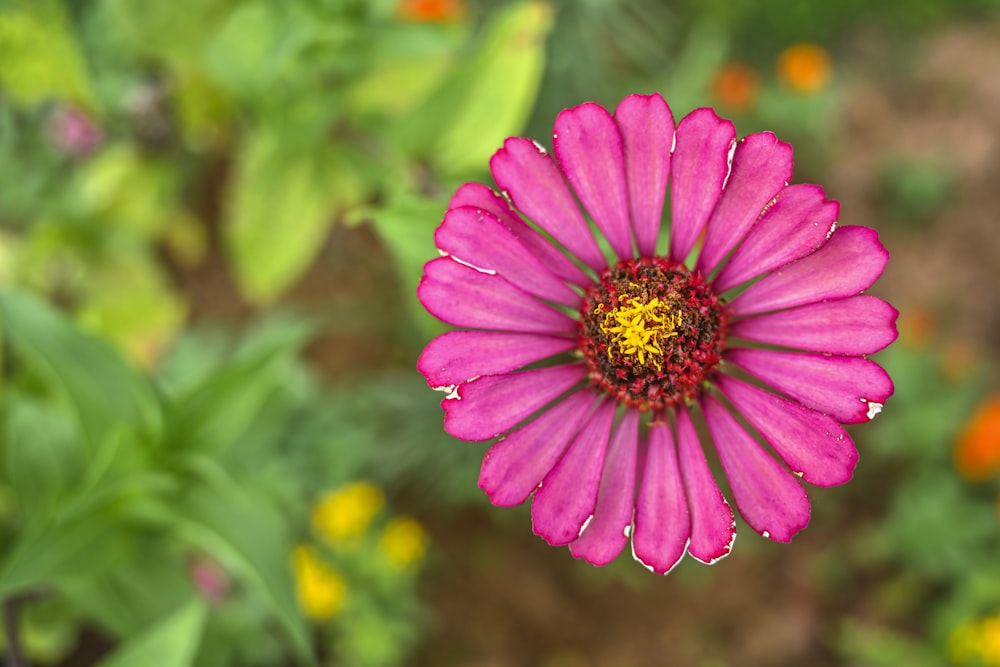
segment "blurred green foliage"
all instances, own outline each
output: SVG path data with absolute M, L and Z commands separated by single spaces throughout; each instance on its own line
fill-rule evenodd
M 917 228 L 925 226 L 944 211 L 949 203 L 954 202 L 955 192 L 955 177 L 942 160 L 904 160 L 898 159 L 888 161 L 882 171 L 879 195 L 880 202 L 886 209 L 893 221 L 902 226 Z
M 393 504 L 440 515 L 484 501 L 474 483 L 483 447 L 457 445 L 441 432 L 437 399 L 412 369 L 413 352 L 439 327 L 412 297 L 450 193 L 465 180 L 486 180 L 489 157 L 509 134 L 547 138 L 559 109 L 589 99 L 613 106 L 626 93 L 662 90 L 678 119 L 693 107 L 717 103 L 746 133 L 769 128 L 795 143 L 800 177 L 835 155 L 844 111 L 840 71 L 809 94 L 794 88 L 774 63 L 791 44 L 815 41 L 834 63 L 862 27 L 907 39 L 945 20 L 998 15 L 999 0 L 835 3 L 698 0 L 516 0 L 442 3 L 453 12 L 421 18 L 398 0 L 82 0 L 0 0 L 0 592 L 21 653 L 42 664 L 59 665 L 88 641 L 103 646 L 103 667 L 331 664 L 370 666 L 404 664 L 429 624 L 420 595 L 420 569 L 395 570 L 380 556 L 375 527 L 356 551 L 322 541 L 309 521 L 322 494 L 364 478 L 385 491 L 388 501 L 379 529 L 394 517 Z M 829 650 L 855 665 L 937 665 L 949 660 L 952 636 L 1000 609 L 996 480 L 975 484 L 956 474 L 948 449 L 987 381 L 949 369 L 947 355 L 899 345 L 882 356 L 899 390 L 867 439 L 875 473 L 891 478 L 876 529 L 852 535 L 831 551 L 850 572 L 889 572 L 869 591 L 876 622 L 846 616 Z M 346 227 L 368 234 L 379 252 L 348 263 L 377 262 L 395 289 L 389 294 L 350 280 L 322 287 L 359 310 L 347 323 L 283 308 L 324 257 L 333 229 Z M 887 161 L 877 195 L 887 211 L 905 223 L 926 222 L 942 211 L 954 193 L 954 177 L 934 162 Z M 309 543 L 344 580 L 348 599 L 341 614 L 317 623 L 301 607 L 292 555 Z M 362 354 L 322 378 L 307 351 L 332 329 L 340 355 L 351 358 L 360 339 L 376 347 L 382 366 L 365 368 Z M 747 68 L 723 90 L 721 73 L 735 62 Z M 375 314 L 391 322 L 392 337 L 370 325 Z M 235 310 L 241 319 L 214 325 L 211 318 Z M 856 481 L 864 494 L 881 487 L 878 479 Z
M 905 336 L 902 342 L 879 355 L 898 388 L 889 406 L 895 418 L 877 420 L 872 429 L 870 452 L 875 459 L 869 474 L 886 476 L 894 480 L 878 529 L 858 536 L 856 543 L 848 546 L 848 558 L 867 568 L 883 569 L 888 573 L 875 588 L 864 592 L 874 602 L 875 624 L 846 618 L 838 644 L 841 654 L 855 663 L 876 667 L 898 665 L 979 664 L 955 660 L 949 644 L 956 630 L 1000 609 L 1000 508 L 1000 475 L 987 473 L 986 481 L 964 479 L 956 469 L 952 443 L 956 443 L 996 369 L 967 362 L 960 349 L 948 348 L 935 336 L 925 341 L 908 341 Z M 907 619 L 917 624 L 917 635 L 897 632 L 891 628 Z

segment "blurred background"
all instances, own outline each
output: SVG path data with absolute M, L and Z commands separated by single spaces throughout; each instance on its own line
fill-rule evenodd
M 689 665 L 697 667 L 1000 665 L 1000 242 L 1000 1 L 452 0 L 0 0 L 0 583 L 7 664 L 76 667 L 356 666 L 565 667 Z M 796 147 L 796 182 L 819 182 L 841 205 L 841 223 L 875 226 L 893 258 L 873 291 L 901 309 L 899 341 L 877 357 L 895 379 L 896 393 L 875 423 L 853 430 L 862 456 L 853 482 L 837 489 L 812 489 L 813 523 L 789 545 L 774 545 L 742 525 L 733 555 L 711 568 L 687 559 L 669 576 L 656 578 L 626 556 L 598 570 L 532 536 L 527 508 L 493 510 L 475 484 L 485 443 L 460 443 L 443 434 L 439 399 L 413 368 L 423 344 L 443 328 L 422 312 L 413 294 L 424 262 L 436 256 L 431 236 L 455 187 L 468 180 L 490 183 L 487 160 L 508 135 L 531 136 L 546 144 L 558 110 L 591 99 L 612 108 L 627 93 L 661 91 L 677 117 L 706 104 L 735 120 L 740 135 L 768 129 Z

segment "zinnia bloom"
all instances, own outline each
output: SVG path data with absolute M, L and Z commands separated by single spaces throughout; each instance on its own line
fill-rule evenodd
M 810 505 L 799 479 L 825 487 L 849 480 L 858 454 L 842 424 L 869 421 L 894 390 L 886 371 L 866 357 L 895 340 L 897 311 L 881 299 L 861 294 L 882 274 L 888 255 L 873 229 L 835 225 L 840 207 L 816 185 L 792 184 L 792 148 L 767 131 L 736 140 L 734 125 L 706 108 L 696 109 L 676 124 L 662 96 L 630 95 L 611 114 L 592 102 L 562 111 L 554 124 L 554 158 L 532 140 L 510 137 L 489 164 L 501 194 L 472 182 L 458 189 L 434 238 L 442 256 L 427 263 L 417 295 L 435 317 L 465 330 L 447 332 L 429 343 L 417 364 L 431 386 L 444 391 L 445 430 L 469 442 L 498 438 L 484 458 L 478 483 L 496 506 L 515 506 L 531 496 L 534 533 L 598 566 L 612 561 L 631 538 L 634 557 L 658 574 L 670 570 L 685 553 L 711 563 L 729 553 L 735 536 L 734 514 L 712 475 L 695 423 L 704 421 L 739 512 L 755 532 L 784 543 L 809 522 Z M 661 219 L 669 187 L 669 244 Z

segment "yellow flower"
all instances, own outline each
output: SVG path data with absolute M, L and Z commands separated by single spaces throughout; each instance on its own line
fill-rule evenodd
M 409 517 L 398 517 L 391 520 L 386 526 L 379 541 L 378 547 L 380 551 L 392 567 L 397 570 L 403 570 L 408 566 L 422 559 L 428 546 L 428 537 L 424 528 L 418 521 Z
M 317 621 L 329 620 L 343 609 L 347 595 L 347 586 L 342 576 L 320 559 L 318 554 L 314 548 L 306 545 L 301 545 L 293 550 L 292 563 L 296 581 L 296 589 L 299 606 L 307 618 Z
M 976 660 L 982 664 L 996 667 L 1000 667 L 1000 612 L 979 621 L 962 625 L 957 628 L 952 632 L 948 642 L 950 657 L 955 664 L 965 664 Z
M 993 396 L 984 401 L 965 427 L 956 444 L 954 452 L 955 463 L 959 472 L 968 479 L 975 481 L 985 480 L 1000 470 L 1000 396 Z
M 778 75 L 783 82 L 796 92 L 804 94 L 812 94 L 820 91 L 826 86 L 832 75 L 832 61 L 827 51 L 818 45 L 810 43 L 799 43 L 789 47 L 780 54 L 777 65 Z
M 734 62 L 726 65 L 717 72 L 712 84 L 712 91 L 714 96 L 722 106 L 729 108 L 735 111 L 746 111 L 752 107 L 758 95 L 759 83 L 757 75 L 753 68 L 743 63 Z
M 1000 665 L 1000 613 L 989 618 L 983 620 L 980 625 L 981 640 L 980 649 L 980 653 L 987 664 L 996 665 Z
M 333 543 L 356 538 L 363 534 L 373 519 L 381 510 L 385 502 L 384 495 L 380 489 L 368 482 L 357 482 L 325 494 L 314 507 L 312 515 L 312 524 L 315 531 L 319 536 Z

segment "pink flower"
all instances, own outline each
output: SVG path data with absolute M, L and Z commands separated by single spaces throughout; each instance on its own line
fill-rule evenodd
M 189 563 L 189 572 L 197 590 L 210 603 L 216 605 L 221 604 L 228 597 L 232 584 L 230 576 L 218 562 L 206 556 L 194 556 Z
M 104 141 L 103 132 L 100 126 L 89 116 L 77 108 L 63 105 L 54 110 L 49 120 L 49 132 L 50 140 L 57 149 L 66 154 L 78 158 L 85 157 L 96 151 Z
M 733 513 L 712 475 L 695 424 L 703 419 L 739 512 L 755 532 L 784 543 L 809 523 L 810 504 L 799 479 L 823 487 L 850 480 L 858 453 L 841 424 L 870 421 L 894 390 L 886 371 L 866 357 L 895 340 L 897 310 L 880 299 L 862 294 L 881 274 L 889 256 L 872 228 L 835 226 L 840 206 L 815 185 L 792 184 L 792 148 L 766 131 L 737 140 L 733 124 L 706 108 L 696 109 L 676 124 L 662 96 L 630 95 L 611 113 L 591 102 L 561 112 L 553 132 L 554 160 L 538 143 L 510 137 L 489 163 L 502 195 L 473 182 L 458 189 L 434 238 L 443 256 L 428 263 L 417 294 L 429 313 L 463 330 L 443 334 L 428 344 L 417 365 L 432 387 L 448 392 L 443 402 L 446 432 L 465 441 L 497 440 L 485 455 L 478 483 L 496 506 L 514 506 L 532 497 L 533 530 L 552 545 L 569 545 L 574 556 L 600 566 L 614 559 L 630 539 L 635 558 L 657 573 L 669 572 L 686 552 L 707 564 L 729 554 L 736 533 Z M 669 245 L 661 235 L 661 216 L 669 187 Z

